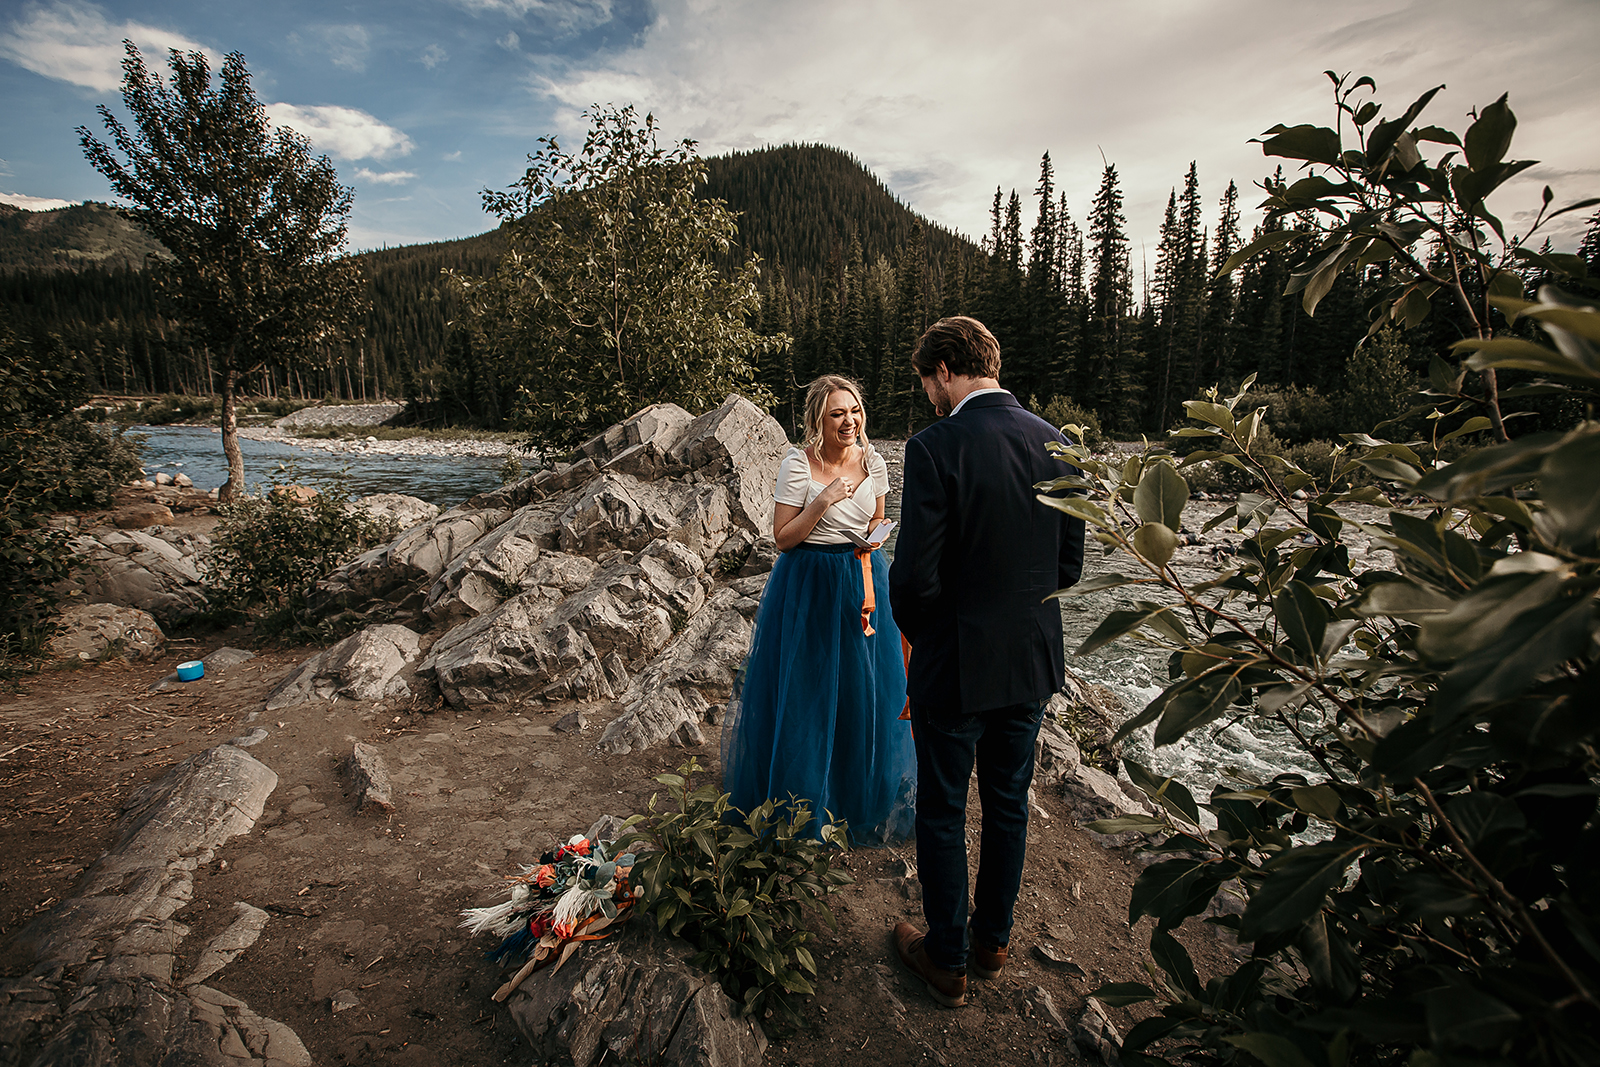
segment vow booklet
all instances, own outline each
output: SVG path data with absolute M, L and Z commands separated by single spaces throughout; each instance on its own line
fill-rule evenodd
M 845 535 L 850 542 L 858 548 L 870 551 L 880 548 L 888 538 L 896 524 L 893 520 L 882 523 L 872 530 L 869 537 L 865 537 L 848 530 L 844 531 Z

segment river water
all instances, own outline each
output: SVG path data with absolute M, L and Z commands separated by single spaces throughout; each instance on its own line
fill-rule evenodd
M 278 442 L 242 439 L 248 483 L 266 485 L 286 479 L 312 483 L 341 477 L 352 497 L 384 492 L 407 493 L 446 508 L 499 485 L 500 457 L 383 454 L 377 451 L 331 452 Z M 1283 731 L 1247 721 L 1195 733 L 1179 744 L 1152 751 L 1150 727 L 1138 732 L 1126 745 L 1128 754 L 1158 773 L 1175 777 L 1203 795 L 1220 779 L 1266 778 L 1285 770 L 1314 770 Z M 1131 606 L 1134 596 L 1115 588 L 1061 601 L 1069 667 L 1086 680 L 1106 685 L 1121 698 L 1130 713 L 1139 711 L 1165 687 L 1166 655 L 1160 649 L 1125 639 L 1084 658 L 1071 653 L 1110 610 Z M 148 475 L 187 473 L 198 488 L 209 489 L 227 480 L 218 431 L 203 426 L 134 427 L 146 437 L 144 464 Z M 1199 581 L 1217 573 L 1210 547 L 1239 541 L 1216 530 L 1205 545 L 1180 548 L 1177 560 L 1186 580 Z M 892 492 L 886 505 L 889 518 L 897 518 L 904 443 L 899 441 L 874 441 L 889 469 Z M 1084 578 L 1115 568 L 1091 541 L 1085 562 Z M 1192 505 L 1213 514 L 1223 504 Z M 1187 525 L 1198 530 L 1205 519 L 1197 514 Z
M 497 472 L 504 459 L 490 456 L 442 456 L 386 453 L 375 450 L 334 452 L 294 446 L 286 443 L 241 438 L 248 486 L 283 484 L 286 480 L 311 484 L 342 478 L 349 493 L 356 497 L 379 493 L 405 493 L 447 508 L 502 484 Z M 148 475 L 187 473 L 198 489 L 211 489 L 228 480 L 218 429 L 200 426 L 134 426 L 130 431 L 146 437 L 143 464 Z

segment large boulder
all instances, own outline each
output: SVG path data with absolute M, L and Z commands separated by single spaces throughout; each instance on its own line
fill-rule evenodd
M 110 604 L 70 605 L 59 613 L 55 632 L 47 645 L 51 654 L 66 659 L 95 660 L 111 653 L 132 660 L 148 658 L 160 652 L 166 641 L 165 635 L 153 616 L 143 610 Z
M 378 701 L 412 694 L 403 672 L 419 657 L 420 636 L 402 625 L 381 623 L 353 635 L 307 661 L 278 685 L 267 697 L 266 709 L 272 711 L 317 700 L 342 698 L 365 701 Z
M 455 558 L 428 589 L 425 611 L 437 623 L 451 625 L 492 609 L 520 590 L 523 580 L 543 551 L 553 546 L 558 524 L 551 510 L 530 504 L 518 511 Z
M 142 609 L 160 621 L 169 624 L 190 618 L 207 608 L 208 600 L 196 562 L 209 545 L 208 537 L 159 528 L 152 531 L 141 530 L 95 529 L 72 540 L 72 547 L 82 560 L 72 578 L 89 603 L 112 604 Z
M 560 517 L 560 548 L 565 552 L 594 556 L 611 549 L 635 550 L 662 536 L 682 542 L 705 559 L 712 557 L 730 533 L 728 492 L 722 485 L 696 485 L 679 481 L 643 482 L 629 475 L 607 472 L 586 488 Z
M 576 1067 L 597 1067 L 601 1064 L 688 1067 L 757 1067 L 763 1060 L 768 1041 L 756 1020 L 741 1013 L 716 980 L 687 962 L 693 951 L 685 942 L 663 938 L 649 921 L 633 921 L 606 940 L 590 943 L 559 969 L 531 975 L 508 1000 L 509 1013 L 532 1049 L 536 1063 L 567 1062 Z

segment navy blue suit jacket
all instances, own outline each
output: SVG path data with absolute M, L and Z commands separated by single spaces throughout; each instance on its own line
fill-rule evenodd
M 900 530 L 889 578 L 893 617 L 913 648 L 907 685 L 912 704 L 929 712 L 973 714 L 1046 698 L 1065 682 L 1060 602 L 1043 598 L 1078 581 L 1082 566 L 1084 524 L 1039 502 L 1034 484 L 1063 476 L 1073 470 L 1049 453 L 1048 444 L 1065 440 L 1050 424 L 1024 410 L 1010 393 L 996 392 L 970 398 L 957 414 L 940 420 L 906 442 Z

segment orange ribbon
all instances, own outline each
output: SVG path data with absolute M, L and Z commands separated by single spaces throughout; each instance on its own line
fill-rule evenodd
M 908 641 L 902 633 L 902 644 L 904 660 L 906 667 L 906 671 L 908 678 L 910 673 L 910 667 L 911 647 Z M 911 717 L 910 708 L 909 693 L 906 702 L 901 714 L 897 717 L 901 720 L 909 720 Z
M 875 608 L 875 596 L 872 575 L 871 554 L 870 550 L 856 549 L 854 554 L 861 563 L 864 583 L 864 597 L 861 609 L 861 623 L 864 635 L 873 636 L 876 631 L 871 624 L 871 615 Z

